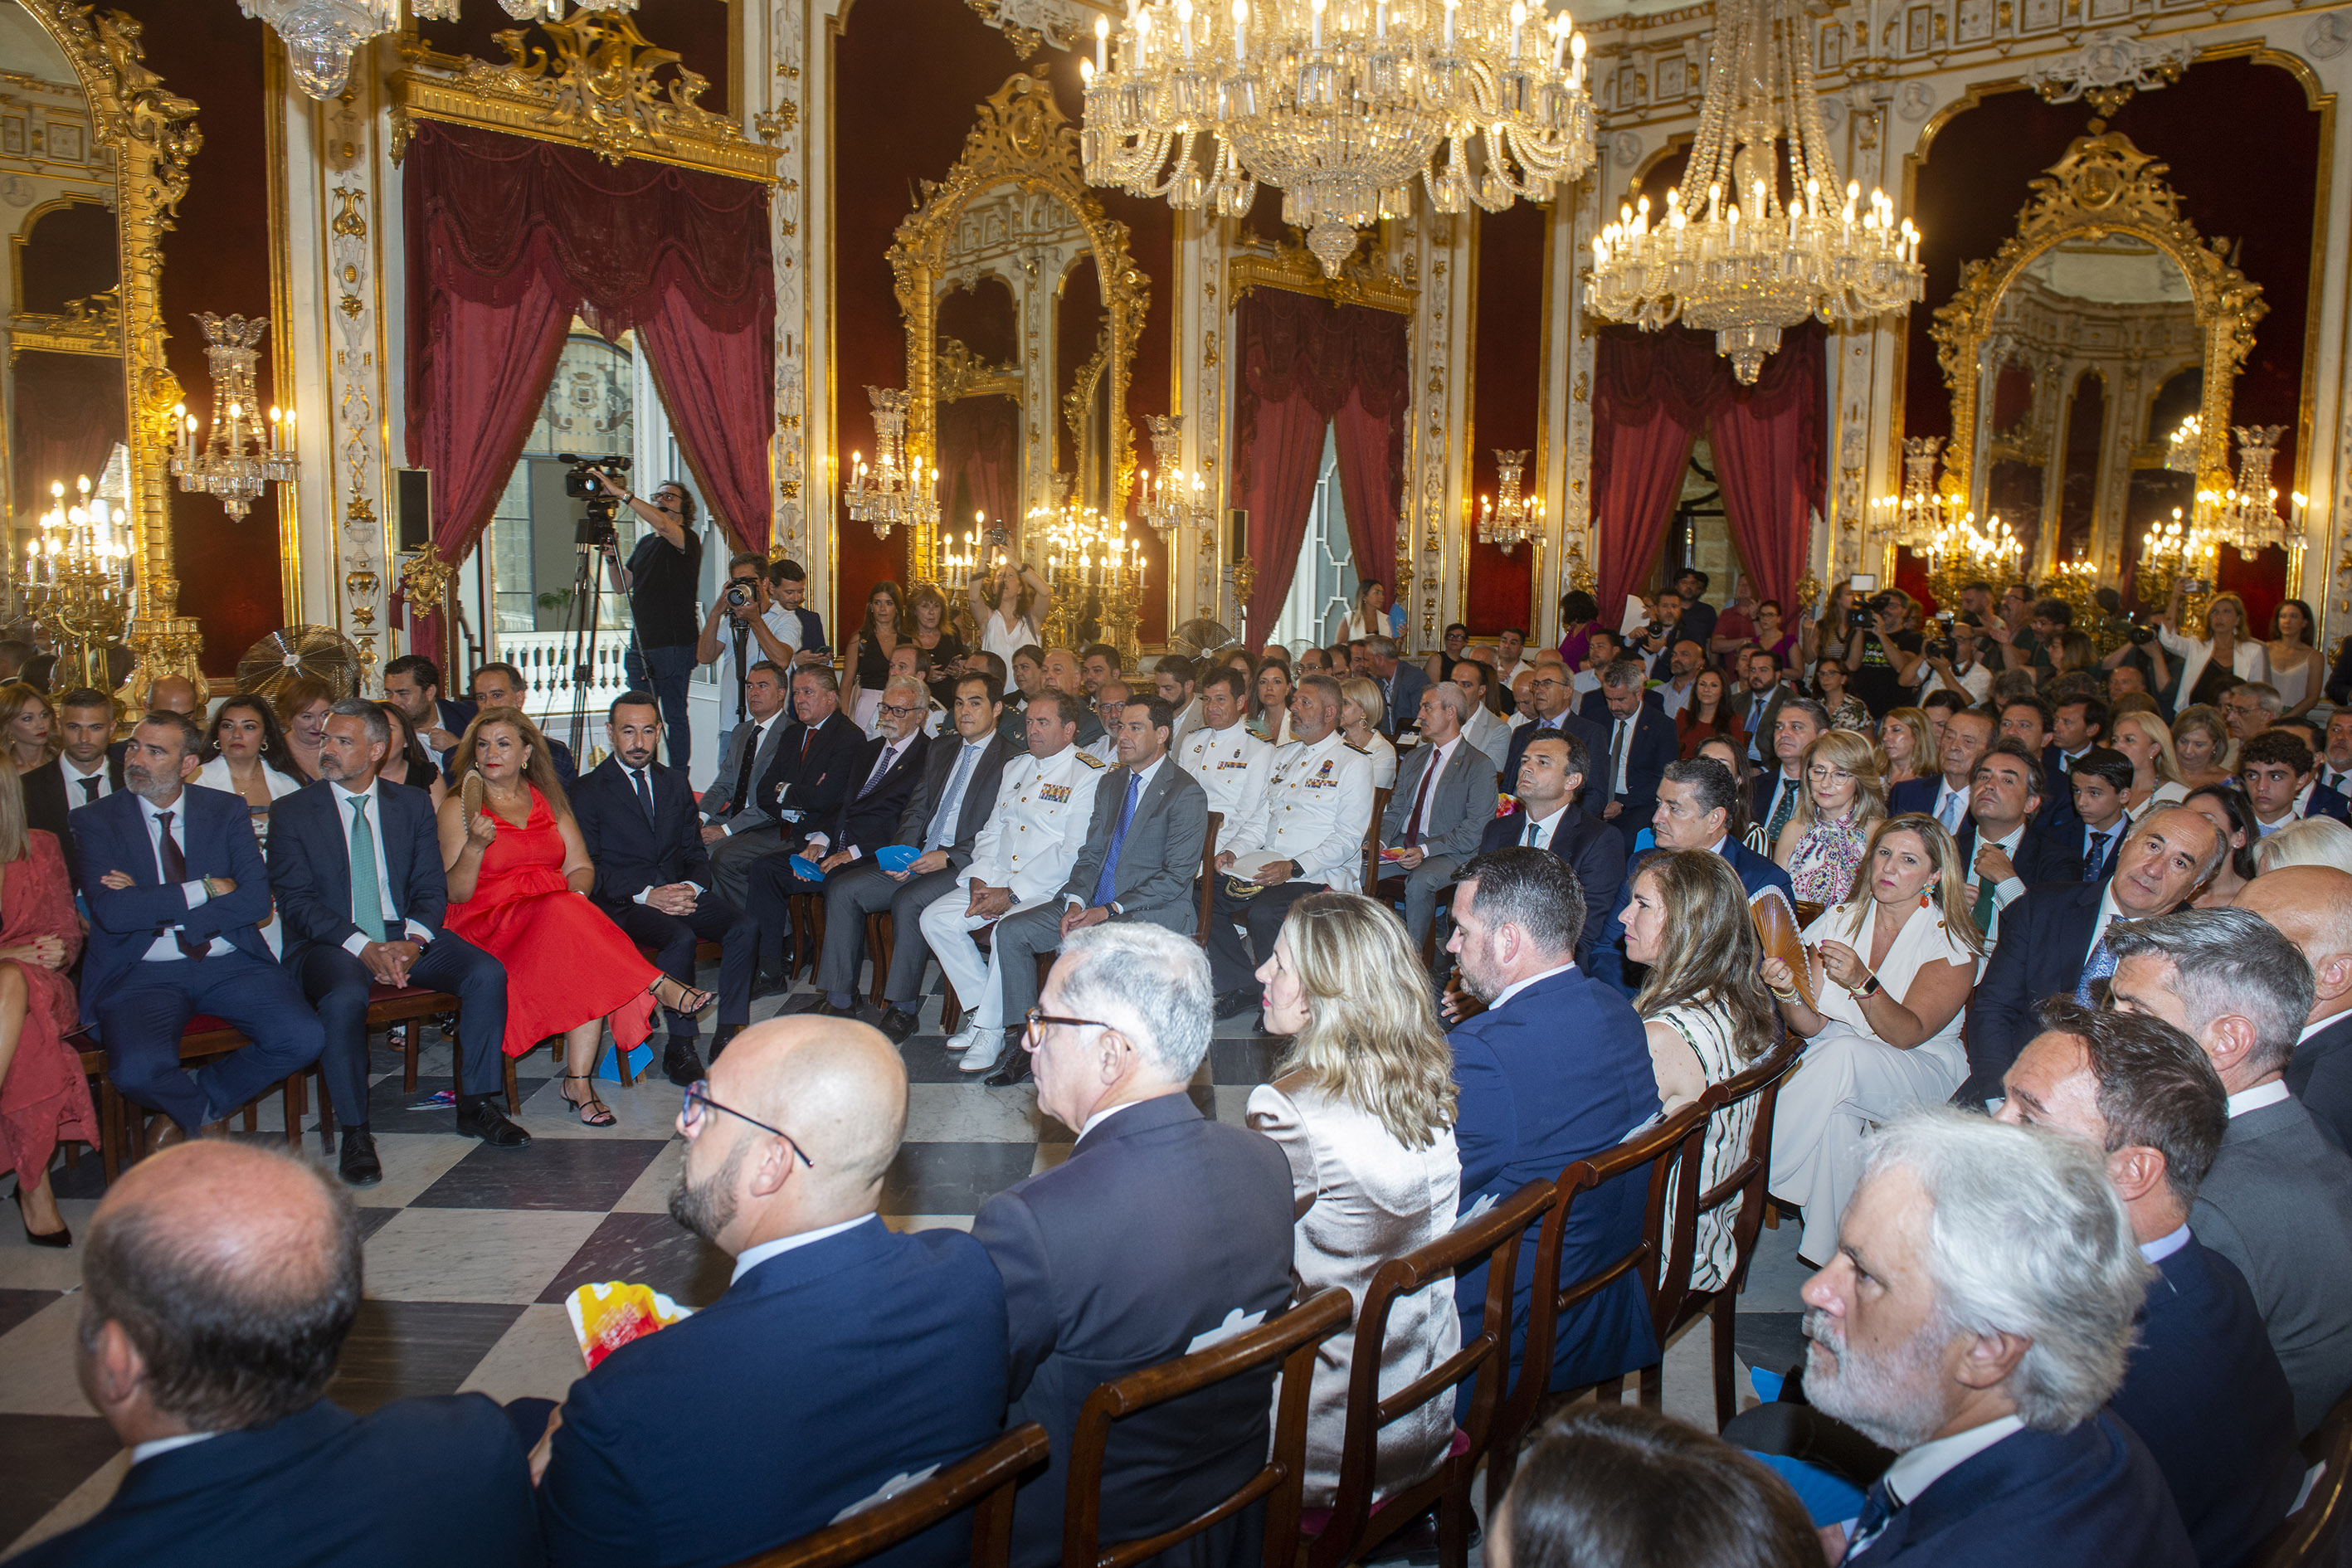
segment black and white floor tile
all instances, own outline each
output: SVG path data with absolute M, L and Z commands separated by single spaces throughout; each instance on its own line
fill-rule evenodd
M 358 1411 L 404 1396 L 477 1389 L 500 1400 L 530 1394 L 559 1399 L 583 1367 L 561 1302 L 579 1283 L 616 1279 L 646 1282 L 688 1305 L 706 1305 L 726 1288 L 732 1261 L 670 1220 L 666 1208 L 684 1147 L 673 1128 L 682 1092 L 656 1073 L 630 1089 L 599 1085 L 619 1123 L 604 1131 L 581 1126 L 562 1102 L 547 1052 L 518 1063 L 530 1149 L 508 1153 L 455 1135 L 449 1109 L 410 1109 L 451 1084 L 450 1047 L 428 1032 L 416 1090 L 404 1091 L 398 1058 L 378 1046 L 370 1116 L 386 1177 L 358 1195 L 366 1236 L 366 1300 L 330 1394 Z M 14 1224 L 0 1224 L 0 1555 L 63 1530 L 102 1507 L 128 1462 L 76 1386 L 72 1348 L 78 1310 L 79 1253 L 30 1247 Z M 885 1188 L 884 1217 L 898 1227 L 965 1226 L 985 1197 L 1067 1156 L 1074 1134 L 1036 1110 L 1033 1088 L 987 1089 L 961 1072 L 945 1051 L 935 995 L 904 1049 L 911 1079 L 907 1142 Z M 1796 1360 L 1799 1304 L 1794 1227 L 1765 1231 L 1735 1338 L 1743 1360 L 1782 1368 Z M 1192 1094 L 1204 1111 L 1238 1125 L 1251 1088 L 1271 1077 L 1280 1043 L 1258 1037 L 1250 1017 L 1223 1025 Z M 1712 1422 L 1708 1328 L 1700 1323 L 1669 1352 L 1664 1392 L 1668 1411 Z M 68 1225 L 86 1226 L 103 1185 L 97 1159 L 85 1153 L 77 1168 L 56 1173 Z M 259 1138 L 283 1141 L 273 1096 L 263 1102 Z M 781 1012 L 790 999 L 775 995 L 754 1004 L 755 1019 Z M 303 1147 L 325 1158 L 314 1121 Z

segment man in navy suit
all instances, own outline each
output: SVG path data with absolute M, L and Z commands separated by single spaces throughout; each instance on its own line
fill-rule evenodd
M 2338 1148 L 2352 1149 L 2352 875 L 2330 867 L 2308 865 L 2279 868 L 2258 878 L 2242 891 L 2235 907 L 2251 910 L 2275 925 L 2302 952 L 2315 973 L 2315 998 L 2283 1081 Z
M 79 1384 L 131 1455 L 115 1494 L 94 1517 L 13 1560 L 34 1568 L 168 1563 L 186 1568 L 508 1568 L 541 1560 L 525 1449 L 506 1413 L 480 1393 L 396 1400 L 357 1416 L 322 1397 L 362 1301 L 362 1242 L 355 1209 L 315 1164 L 277 1150 L 220 1139 L 168 1150 L 125 1170 L 101 1202 L 83 1244 L 81 1323 L 74 1342 Z
M 121 760 L 112 755 L 110 743 L 116 718 L 112 700 L 105 692 L 80 687 L 57 700 L 58 755 L 21 775 L 27 826 L 54 834 L 72 869 L 68 817 L 70 811 L 123 788 Z
M 125 791 L 76 810 L 69 820 L 91 924 L 80 987 L 82 1019 L 106 1048 L 110 1077 L 126 1099 L 170 1116 L 183 1136 L 226 1116 L 265 1089 L 319 1059 L 325 1043 L 321 1024 L 257 931 L 272 905 L 268 876 L 244 801 L 229 793 L 181 784 L 183 766 L 202 743 L 199 731 L 184 714 L 150 713 L 125 742 Z M 191 1073 L 179 1067 L 179 1043 L 187 1020 L 200 1012 L 222 1018 L 252 1043 Z
M 1591 757 L 1579 735 L 1564 730 L 1539 731 L 1520 752 L 1515 809 L 1486 823 L 1478 849 L 1481 854 L 1515 847 L 1547 849 L 1570 867 L 1581 889 L 1587 916 L 1576 944 L 1576 961 L 1589 969 L 1607 931 L 1606 921 L 1625 874 L 1622 839 L 1612 827 L 1579 807 Z
M 2091 746 L 2069 762 L 2067 779 L 2074 811 L 2070 822 L 2053 833 L 2081 861 L 2080 879 L 2097 882 L 2112 875 L 2128 824 L 2126 796 L 2134 777 L 2134 763 L 2121 752 L 2103 746 Z
M 693 987 L 698 942 L 718 941 L 722 947 L 713 1058 L 749 1021 L 751 979 L 757 958 L 757 926 L 744 910 L 711 890 L 713 876 L 694 797 L 685 772 L 656 762 L 664 730 L 656 698 L 633 689 L 614 700 L 608 711 L 609 754 L 572 791 L 571 800 L 585 847 L 596 872 L 590 898 L 639 946 L 653 949 L 657 968 L 688 988 Z M 695 1016 L 671 1009 L 664 1060 L 665 1076 L 680 1087 L 701 1076 Z
M 851 772 L 858 783 L 844 795 L 833 819 L 807 834 L 797 854 L 770 854 L 753 863 L 748 877 L 746 907 L 757 929 L 756 952 L 761 969 L 782 950 L 791 933 L 791 896 L 820 892 L 827 877 L 890 843 L 921 773 L 927 753 L 923 725 L 930 700 L 927 688 L 916 678 L 899 675 L 885 685 L 877 712 L 878 734 L 862 743 Z M 795 865 L 802 855 L 817 865 L 821 875 L 810 879 Z M 787 950 L 775 973 L 791 973 L 791 954 Z M 785 835 L 788 843 L 801 837 L 797 833 Z
M 1060 1564 L 1068 1461 L 1080 1408 L 1096 1385 L 1184 1355 L 1284 1310 L 1292 1301 L 1293 1201 L 1289 1164 L 1276 1143 L 1243 1128 L 1204 1119 L 1185 1091 L 1207 1049 L 1214 1012 L 1207 957 L 1194 942 L 1156 925 L 1139 921 L 1097 925 L 1071 933 L 1040 997 L 1042 1016 L 1024 1034 L 1042 1110 L 1081 1133 L 1067 1160 L 988 1199 L 971 1225 L 1003 1280 L 1011 1344 L 1010 1424 L 1038 1420 L 1052 1437 L 1050 1468 L 1017 1497 L 1012 1557 L 1019 1568 Z M 1107 1544 L 1149 1537 L 1187 1521 L 1258 1471 L 1267 1455 L 1272 1375 L 1262 1371 L 1229 1380 L 1118 1423 L 1099 1484 L 1102 1541 Z M 1260 1557 L 1264 1510 L 1254 1505 L 1156 1560 L 1171 1568 L 1237 1568 Z
M 1574 875 L 1554 856 L 1511 847 L 1473 858 L 1455 894 L 1454 951 L 1465 987 L 1488 1008 L 1455 1026 L 1449 1036 L 1460 1094 L 1455 1131 L 1462 1164 L 1460 1212 L 1507 1197 L 1531 1180 L 1554 1180 L 1572 1163 L 1606 1152 L 1662 1109 L 1642 1022 L 1622 996 L 1579 970 L 1572 959 L 1585 913 Z M 1559 1321 L 1551 1389 L 1570 1388 L 1654 1363 L 1660 1355 L 1643 1289 L 1629 1273 L 1568 1311 Z M 1560 1261 L 1560 1279 L 1571 1281 L 1638 1242 L 1643 1220 L 1645 1191 L 1637 1173 L 1580 1195 L 1568 1221 Z M 1534 1278 L 1535 1227 L 1531 1226 L 1518 1261 L 1511 1359 L 1514 1373 L 1522 1358 Z M 1458 1278 L 1455 1296 L 1466 1328 L 1475 1336 L 1487 1290 L 1484 1267 Z
M 1658 784 L 1666 765 L 1675 759 L 1678 749 L 1675 724 L 1657 704 L 1648 701 L 1643 671 L 1637 662 L 1622 658 L 1604 671 L 1601 689 L 1609 716 L 1609 729 L 1595 757 L 1603 779 L 1607 801 L 1601 815 L 1612 823 L 1629 846 L 1655 811 Z
M 751 803 L 780 826 L 782 844 L 791 844 L 831 820 L 864 774 L 856 765 L 867 740 L 853 719 L 840 711 L 838 678 L 825 666 L 805 666 L 793 671 L 792 686 L 796 723 L 780 737 L 771 762 L 755 784 Z M 750 860 L 757 856 L 784 852 L 772 842 L 744 856 L 719 855 L 716 860 L 720 891 L 739 903 L 748 900 Z
M 383 668 L 384 699 L 401 709 L 435 765 L 442 771 L 446 781 L 457 742 L 478 710 L 473 702 L 442 696 L 442 675 L 436 664 L 427 657 L 413 653 L 392 660 Z
M 1819 1413 L 1850 1426 L 1899 1456 L 1867 1492 L 1843 1561 L 1853 1568 L 2133 1563 L 2136 1568 L 2189 1568 L 2197 1561 L 2160 1469 L 2138 1436 L 2103 1406 L 2119 1384 L 2152 1268 L 2138 1255 L 2123 1205 L 2107 1184 L 2099 1153 L 2077 1140 L 1940 1110 L 1911 1112 L 1879 1131 L 1867 1170 L 1840 1220 L 1838 1251 L 1806 1284 L 1804 1396 Z
M 1759 770 L 1751 782 L 1750 821 L 1762 828 L 1768 855 L 1804 795 L 1803 760 L 1806 750 L 1831 728 L 1828 712 L 1816 700 L 1792 695 L 1779 704 L 1769 742 L 1771 762 Z
M 268 864 L 283 925 L 286 966 L 317 1011 L 327 1041 L 321 1058 L 324 1083 L 341 1129 L 340 1173 L 353 1186 L 373 1185 L 383 1174 L 372 1135 L 366 1055 L 367 1009 L 373 984 L 451 992 L 459 1001 L 457 1130 L 499 1148 L 526 1148 L 531 1139 L 499 1110 L 508 980 L 500 962 L 443 927 L 448 900 L 431 802 L 425 791 L 382 782 L 375 774 L 389 749 L 391 728 L 376 703 L 349 698 L 334 705 L 325 720 L 318 765 L 321 782 L 282 797 L 272 806 Z
M 521 672 L 511 664 L 499 662 L 485 665 L 474 671 L 469 681 L 475 717 L 489 709 L 504 707 L 524 711 L 530 691 Z M 559 779 L 568 795 L 577 782 L 577 766 L 569 745 L 549 734 L 545 737 Z
M 1933 816 L 1955 837 L 1967 829 L 1977 765 L 1994 741 L 1996 729 L 1994 718 L 1981 710 L 1969 709 L 1952 712 L 1946 720 L 1938 749 L 1939 774 L 1897 783 L 1889 792 L 1888 815 L 1916 813 Z
M 2162 915 L 2187 901 L 2212 873 L 2227 846 L 2206 818 L 2184 806 L 2150 811 L 2119 850 L 2116 873 L 2105 882 L 2063 881 L 2033 888 L 2002 911 L 2002 932 L 1969 996 L 1963 1033 L 1971 1075 L 1952 1097 L 1953 1104 L 1979 1107 L 2000 1098 L 2001 1078 L 2039 1029 L 2035 1009 L 2045 997 L 2064 993 L 2095 1003 L 2092 986 L 2112 977 L 2116 963 L 2104 936 L 2110 923 Z
M 2006 737 L 1993 742 L 1978 761 L 1969 813 L 1954 837 L 1967 875 L 1967 895 L 1975 924 L 1997 944 L 2006 910 L 2032 885 L 2083 881 L 2082 840 L 2071 826 L 2047 827 L 2041 805 L 2049 790 L 2068 788 L 2065 779 L 2049 780 L 2033 752 L 2019 741 Z
M 2228 1118 L 2224 1084 L 2195 1042 L 2158 1018 L 2088 1008 L 2058 997 L 2042 1009 L 2046 1030 L 2028 1046 L 2007 1074 L 2000 1120 L 2074 1136 L 2102 1155 L 2109 1184 L 2126 1207 L 2141 1255 L 2159 1269 L 2140 1314 L 2138 1339 L 2109 1408 L 2132 1426 L 2163 1472 L 2202 1568 L 2227 1568 L 2242 1561 L 2293 1505 L 2303 1477 L 2292 1394 L 2245 1279 L 2228 1260 L 2205 1247 L 2189 1229 L 2190 1205 L 2221 1146 Z
M 1580 812 L 1598 821 L 1606 804 L 1605 780 L 1591 762 L 1602 757 L 1606 733 L 1602 727 L 1572 712 L 1575 694 L 1564 666 L 1548 662 L 1536 667 L 1529 688 L 1531 715 L 1529 721 L 1517 727 L 1513 732 L 1499 777 L 1506 781 L 1517 780 L 1528 746 L 1538 737 L 1557 733 L 1573 736 L 1583 749 L 1587 761 L 1580 801 Z
M 1363 640 L 1370 676 L 1381 690 L 1385 705 L 1381 731 L 1392 740 L 1401 729 L 1409 730 L 1417 722 L 1421 695 L 1429 683 L 1427 675 L 1418 663 L 1400 663 L 1396 643 L 1392 637 L 1376 637 Z
M 981 1448 L 1001 1430 L 1006 1399 L 1007 1349 L 1004 1291 L 982 1247 L 952 1228 L 898 1233 L 876 1213 L 905 1131 L 908 1086 L 898 1054 L 871 1027 L 845 1019 L 797 1017 L 765 1021 L 744 1033 L 687 1098 L 677 1122 L 687 1150 L 669 1210 L 680 1223 L 734 1258 L 732 1279 L 719 1300 L 683 1321 L 623 1345 L 571 1387 L 551 1436 L 537 1503 L 550 1568 L 665 1563 L 682 1568 L 723 1568 L 828 1525 Z M 876 1559 L 894 1568 L 958 1564 L 970 1553 L 970 1523 L 959 1518 Z
M 2343 795 L 2316 783 L 2315 760 L 2305 740 L 2295 731 L 2268 728 L 2240 744 L 2239 778 L 2252 807 L 2257 829 L 2263 837 L 2290 823 L 2315 816 L 2330 816 L 2344 822 L 2352 807 Z

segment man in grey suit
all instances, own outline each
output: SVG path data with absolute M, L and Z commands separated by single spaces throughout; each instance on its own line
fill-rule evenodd
M 748 894 L 749 864 L 780 847 L 781 824 L 756 803 L 756 782 L 765 774 L 781 735 L 793 721 L 788 707 L 789 675 L 774 662 L 764 659 L 749 667 L 743 690 L 748 720 L 731 730 L 718 774 L 698 800 L 705 820 L 699 834 L 711 851 L 713 884 L 740 906 Z
M 2190 1210 L 2190 1227 L 2200 1241 L 2234 1264 L 2251 1287 L 2273 1349 L 2293 1389 L 2298 1431 L 2311 1431 L 2352 1384 L 2352 1158 L 2334 1146 L 2283 1080 L 2315 993 L 2314 973 L 2300 951 L 2277 928 L 2247 909 L 2190 909 L 2109 928 L 2105 944 L 2116 961 L 2110 996 L 2116 1009 L 2158 1016 L 2195 1039 L 2213 1063 L 2228 1093 L 2229 1121 L 2221 1146 Z
M 815 984 L 824 995 L 814 1010 L 836 1016 L 856 1016 L 856 995 L 866 915 L 887 909 L 892 916 L 893 945 L 884 994 L 888 1006 L 878 1027 L 895 1043 L 903 1043 L 917 1028 L 920 982 L 930 952 L 919 923 L 925 908 L 955 887 L 995 800 L 1003 766 L 1024 748 L 1003 738 L 995 729 L 1003 708 L 1002 688 L 992 675 L 963 676 L 956 687 L 952 730 L 932 739 L 923 767 L 899 823 L 895 843 L 923 851 L 906 871 L 894 873 L 863 858 L 829 875 L 825 884 L 825 936 Z
M 1471 707 L 1462 727 L 1468 742 L 1489 758 L 1499 776 L 1508 758 L 1514 729 L 1486 704 L 1496 678 L 1493 668 L 1480 659 L 1465 658 L 1454 663 L 1448 678 L 1462 689 Z
M 1115 742 L 1120 765 L 1097 786 L 1087 836 L 1056 903 L 1008 915 L 997 923 L 993 936 L 1007 1026 L 1017 1030 L 1036 998 L 1035 954 L 1055 952 L 1076 931 L 1112 921 L 1145 921 L 1190 938 L 1199 926 L 1196 888 L 1206 835 L 1207 796 L 1199 783 L 1169 757 L 1174 717 L 1166 700 L 1135 698 L 1122 708 Z M 1027 1052 L 1013 1050 L 985 1082 L 1005 1087 L 1030 1077 Z
M 988 1199 L 971 1227 L 1004 1281 L 1011 1354 L 1008 1426 L 1036 1419 L 1052 1438 L 1048 1469 L 1016 1496 L 1012 1561 L 1021 1568 L 1060 1564 L 1067 1467 L 1080 1409 L 1096 1385 L 1201 1349 L 1284 1310 L 1292 1299 L 1293 1202 L 1290 1172 L 1279 1147 L 1256 1132 L 1203 1118 L 1185 1091 L 1208 1048 L 1213 1006 L 1207 957 L 1192 941 L 1140 921 L 1099 924 L 1073 934 L 1043 990 L 1044 1016 L 1023 1038 L 1033 1057 L 1039 1108 L 1081 1134 L 1067 1160 Z M 1180 1525 L 1237 1488 L 1265 1463 L 1273 1377 L 1263 1372 L 1234 1378 L 1118 1422 L 1100 1479 L 1101 1539 L 1108 1543 L 1149 1537 Z M 1243 1568 L 1261 1556 L 1264 1504 L 1250 1507 L 1154 1560 L 1166 1568 Z
M 1450 680 L 1424 689 L 1418 706 L 1421 740 L 1402 759 L 1381 828 L 1382 848 L 1396 851 L 1392 865 L 1405 872 L 1405 921 L 1412 942 L 1418 946 L 1433 929 L 1436 896 L 1453 881 L 1457 866 L 1477 851 L 1486 823 L 1495 816 L 1498 776 L 1490 758 L 1465 735 L 1463 726 L 1473 708 L 1462 687 Z

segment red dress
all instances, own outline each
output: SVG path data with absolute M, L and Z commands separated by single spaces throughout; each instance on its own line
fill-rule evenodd
M 52 833 L 30 830 L 26 858 L 7 866 L 0 878 L 0 947 L 25 946 L 39 936 L 56 936 L 64 942 L 64 965 L 54 972 L 28 963 L 19 964 L 28 991 L 26 1014 L 16 1053 L 0 1085 L 0 1170 L 37 1174 L 47 1170 L 59 1142 L 72 1138 L 97 1145 L 97 1122 L 79 1055 L 65 1040 L 79 1021 L 76 990 L 66 975 L 84 942 L 59 847 Z
M 496 836 L 484 853 L 473 898 L 447 905 L 446 928 L 497 957 L 508 971 L 508 1002 L 503 1049 L 510 1057 L 521 1057 L 542 1040 L 600 1016 L 609 1019 L 614 1039 L 625 1049 L 647 1039 L 656 1002 L 649 989 L 661 973 L 603 911 L 570 888 L 562 870 L 566 851 L 556 819 L 541 795 L 533 787 L 530 817 L 520 829 L 499 818 Z

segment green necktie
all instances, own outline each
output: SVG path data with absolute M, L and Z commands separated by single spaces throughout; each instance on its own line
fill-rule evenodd
M 370 942 L 381 943 L 386 940 L 381 885 L 378 875 L 374 836 L 366 811 L 367 796 L 356 795 L 348 799 L 354 816 L 350 838 L 350 867 L 354 921 Z
M 1990 923 L 1996 911 L 1996 885 L 1991 879 L 1980 879 L 1977 897 L 1971 910 L 1972 921 L 1980 933 L 1989 934 Z

